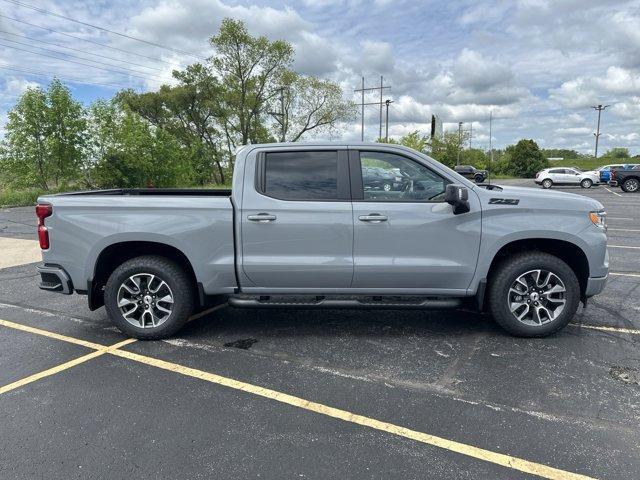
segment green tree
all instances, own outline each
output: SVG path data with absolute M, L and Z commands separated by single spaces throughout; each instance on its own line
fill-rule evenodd
M 89 122 L 90 142 L 93 146 L 91 154 L 92 174 L 92 185 L 99 187 L 115 187 L 126 188 L 149 187 L 172 187 L 188 185 L 193 182 L 193 170 L 188 158 L 186 149 L 168 132 L 152 125 L 137 114 L 113 102 L 109 103 L 98 101 L 89 108 L 90 115 Z
M 220 82 L 226 87 L 221 99 L 225 112 L 223 128 L 230 147 L 263 141 L 265 130 L 262 126 L 264 109 L 270 100 L 277 95 L 278 81 L 292 62 L 294 50 L 289 43 L 281 40 L 270 41 L 265 36 L 255 37 L 250 34 L 242 21 L 227 18 L 222 21 L 220 32 L 209 40 L 217 52 L 210 60 L 213 66 L 220 76 Z
M 631 158 L 628 148 L 616 147 L 607 151 L 602 157 L 609 158 L 615 160 L 622 160 Z
M 515 145 L 511 145 L 507 147 L 505 152 L 508 158 L 508 165 L 509 173 L 521 177 L 532 177 L 538 171 L 548 167 L 549 163 L 547 159 L 542 154 L 536 142 L 529 139 L 522 139 Z
M 15 106 L 9 111 L 2 157 L 0 161 L 0 166 L 6 177 L 5 183 L 18 187 L 37 186 L 47 191 L 51 185 L 59 186 L 76 180 L 80 175 L 80 168 L 82 164 L 86 122 L 82 106 L 72 98 L 68 89 L 55 78 L 46 91 L 39 88 L 31 88 L 22 94 Z
M 460 157 L 460 164 L 462 164 L 463 154 L 463 146 L 468 142 L 469 136 L 469 132 L 463 131 L 461 136 L 459 136 L 458 132 L 445 132 L 442 138 L 435 137 L 430 140 L 430 155 L 440 162 L 450 167 L 457 165 L 459 155 Z
M 277 89 L 279 94 L 272 98 L 270 109 L 277 125 L 277 132 L 274 132 L 282 142 L 288 141 L 296 142 L 309 132 L 332 132 L 337 126 L 338 122 L 352 119 L 355 115 L 355 104 L 344 100 L 341 88 L 336 84 L 330 81 L 307 76 L 302 76 L 292 71 L 285 71 L 281 76 Z

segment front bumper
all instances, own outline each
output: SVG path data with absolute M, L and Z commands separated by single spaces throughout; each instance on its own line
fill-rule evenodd
M 588 278 L 587 285 L 585 291 L 585 297 L 589 298 L 598 294 L 601 293 L 604 288 L 608 278 L 608 275 L 603 277 L 592 277 Z
M 64 269 L 62 267 L 55 265 L 50 265 L 46 264 L 37 266 L 36 268 L 41 277 L 41 281 L 39 284 L 39 288 L 44 290 L 56 292 L 69 295 L 73 293 L 73 284 L 71 279 Z

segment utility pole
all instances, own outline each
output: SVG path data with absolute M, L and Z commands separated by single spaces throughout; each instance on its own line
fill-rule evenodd
M 490 111 L 489 126 L 490 127 L 489 134 L 489 141 L 490 153 L 489 160 L 488 177 L 489 183 L 488 181 L 489 185 L 491 181 L 491 171 L 493 159 L 492 137 L 492 110 Z
M 382 138 L 382 121 L 383 99 L 383 77 L 381 74 L 380 79 L 380 88 L 379 92 L 380 96 L 380 102 L 379 121 L 379 137 L 377 138 Z
M 598 156 L 598 147 L 600 132 L 600 128 L 601 114 L 606 108 L 610 106 L 611 105 L 606 105 L 599 104 L 599 105 L 590 107 L 598 111 L 597 131 L 598 132 L 594 133 L 595 139 L 595 154 L 594 156 L 597 160 Z
M 361 141 L 364 141 L 364 127 L 365 121 L 364 114 L 366 105 L 379 105 L 380 111 L 380 117 L 379 134 L 381 139 L 382 131 L 382 93 L 384 89 L 390 89 L 390 86 L 384 86 L 383 82 L 383 78 L 381 75 L 381 82 L 379 87 L 373 87 L 365 88 L 365 79 L 366 78 L 362 77 L 361 85 L 361 89 L 355 89 L 354 92 L 361 92 Z M 365 92 L 374 91 L 378 90 L 380 91 L 380 98 L 379 102 L 365 103 Z
M 473 122 L 471 122 L 470 125 L 470 132 L 469 145 L 469 149 L 473 148 L 472 147 L 472 134 Z
M 285 114 L 285 102 L 284 95 L 285 87 L 279 87 L 278 90 L 280 94 L 280 112 L 267 112 L 276 118 L 281 127 L 281 134 L 280 141 L 285 143 L 286 137 L 286 130 L 287 130 Z
M 463 122 L 459 122 L 458 127 L 459 125 L 458 134 L 459 134 L 457 162 L 456 165 L 459 166 L 460 164 L 461 143 L 462 139 L 462 128 Z
M 385 142 L 388 142 L 389 122 L 389 105 L 394 102 L 388 98 L 385 102 L 386 107 L 385 128 Z

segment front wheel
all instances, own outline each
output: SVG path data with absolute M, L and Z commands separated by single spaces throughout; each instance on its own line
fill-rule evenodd
M 591 188 L 592 184 L 593 186 L 593 181 L 590 179 L 583 179 L 581 182 L 581 187 L 584 188 Z
M 497 268 L 490 281 L 488 294 L 490 309 L 496 322 L 504 329 L 513 335 L 525 337 L 543 337 L 554 333 L 566 326 L 575 314 L 580 301 L 580 285 L 574 272 L 566 263 L 556 256 L 541 252 L 534 252 L 514 256 L 502 262 Z
M 637 179 L 633 178 L 629 178 L 622 183 L 621 188 L 623 191 L 628 192 L 637 192 L 640 188 L 640 183 Z
M 475 183 L 482 183 L 484 180 L 485 179 L 483 175 L 476 175 L 474 179 L 475 181 Z
M 128 260 L 115 269 L 107 281 L 104 293 L 105 306 L 109 316 L 123 333 L 142 340 L 168 338 L 185 324 L 194 309 L 194 292 L 192 282 L 185 270 L 174 262 L 164 257 L 147 255 Z
M 551 179 L 544 179 L 546 180 L 542 181 L 542 188 L 547 189 L 552 188 L 550 187 L 554 184 L 553 183 Z

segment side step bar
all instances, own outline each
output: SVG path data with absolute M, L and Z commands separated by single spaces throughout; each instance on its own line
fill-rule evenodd
M 342 308 L 365 309 L 369 308 L 374 309 L 439 309 L 456 308 L 462 306 L 462 300 L 458 298 L 427 298 L 412 302 L 373 300 L 345 299 L 329 299 L 322 297 L 318 297 L 313 301 L 304 301 L 296 300 L 293 296 L 290 302 L 281 300 L 273 301 L 268 297 L 263 296 L 259 298 L 250 298 L 230 297 L 227 303 L 231 306 L 239 308 L 285 308 L 289 307 L 298 308 Z

